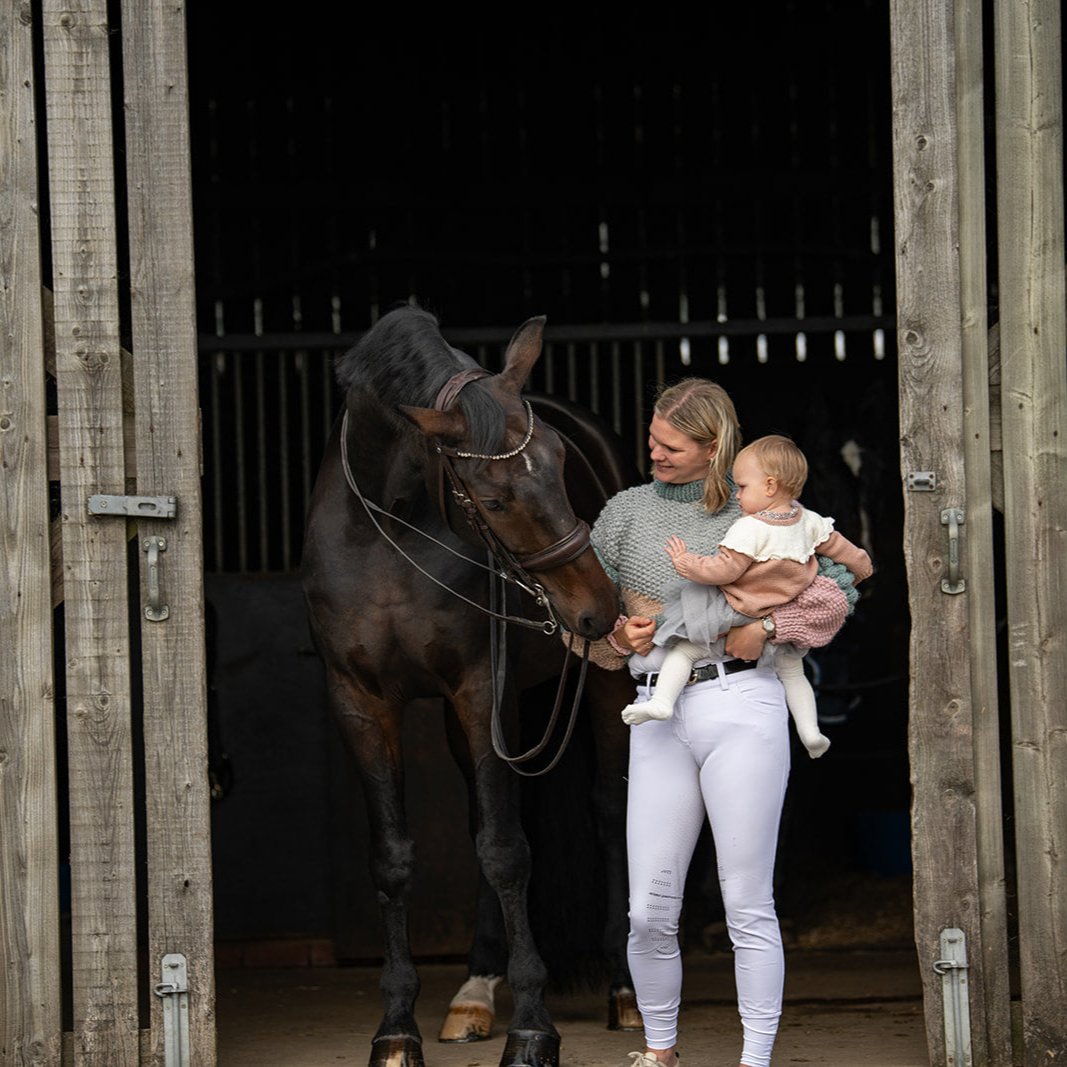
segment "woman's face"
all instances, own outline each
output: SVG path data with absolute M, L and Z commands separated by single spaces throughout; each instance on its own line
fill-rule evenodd
M 715 454 L 716 444 L 702 445 L 654 414 L 650 423 L 648 444 L 654 476 L 663 483 L 684 484 L 703 479 L 707 474 L 710 461 Z

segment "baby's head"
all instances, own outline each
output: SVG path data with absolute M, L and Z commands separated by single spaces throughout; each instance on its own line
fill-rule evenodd
M 805 456 L 792 440 L 782 435 L 768 435 L 755 440 L 740 450 L 735 459 L 733 470 L 734 480 L 738 487 L 738 498 L 746 514 L 752 514 L 784 499 L 791 501 L 800 496 L 808 476 L 808 466 Z

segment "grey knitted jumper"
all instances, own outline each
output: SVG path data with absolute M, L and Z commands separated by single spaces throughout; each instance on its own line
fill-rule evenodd
M 664 548 L 670 535 L 678 534 L 694 554 L 712 555 L 730 526 L 742 514 L 735 496 L 715 513 L 708 513 L 703 506 L 704 480 L 678 485 L 655 480 L 617 493 L 606 504 L 591 531 L 591 542 L 604 568 L 619 588 L 624 614 L 659 618 L 669 591 L 680 580 Z M 848 568 L 819 556 L 820 572 L 842 588 L 851 610 L 857 598 Z M 604 639 L 590 644 L 590 659 L 604 667 L 616 670 L 625 664 Z

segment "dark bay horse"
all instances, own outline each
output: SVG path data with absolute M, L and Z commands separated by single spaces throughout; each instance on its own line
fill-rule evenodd
M 599 638 L 612 627 L 618 611 L 617 594 L 588 544 L 588 526 L 607 497 L 628 483 L 616 457 L 563 402 L 521 394 L 540 352 L 544 319 L 531 319 L 515 332 L 500 372 L 492 375 L 444 340 L 432 315 L 406 306 L 384 316 L 337 365 L 346 400 L 320 469 L 309 513 L 301 571 L 311 630 L 326 670 L 329 699 L 359 770 L 370 822 L 371 868 L 383 915 L 382 1018 L 370 1051 L 371 1067 L 422 1067 L 422 1042 L 413 1011 L 420 984 L 407 939 L 405 904 L 413 876 L 415 847 L 404 820 L 401 718 L 406 704 L 424 697 L 444 699 L 449 747 L 467 782 L 480 881 L 468 977 L 441 1032 L 441 1040 L 475 1040 L 490 1035 L 493 987 L 506 975 L 515 1004 L 500 1067 L 556 1067 L 560 1040 L 543 1000 L 547 973 L 531 930 L 527 897 L 531 859 L 520 821 L 520 755 L 515 755 L 517 691 L 574 661 L 554 623 L 579 639 Z M 610 1025 L 635 1027 L 624 951 L 626 918 L 623 800 L 626 736 L 617 712 L 628 697 L 611 673 L 589 666 L 586 704 L 604 774 L 590 784 L 598 810 L 607 818 L 610 929 L 605 933 L 613 995 L 622 996 Z M 489 557 L 494 571 L 510 576 L 505 592 L 493 598 Z M 490 638 L 503 619 L 513 623 L 504 642 Z M 585 517 L 576 516 L 569 493 L 583 496 Z

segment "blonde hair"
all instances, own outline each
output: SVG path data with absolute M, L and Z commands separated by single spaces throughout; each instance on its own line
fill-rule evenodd
M 702 446 L 716 446 L 705 477 L 703 505 L 708 512 L 717 512 L 730 499 L 731 491 L 728 477 L 741 441 L 740 427 L 733 403 L 724 389 L 710 380 L 701 378 L 686 378 L 663 390 L 655 402 L 654 414 Z
M 799 498 L 808 477 L 808 463 L 802 451 L 791 439 L 783 435 L 774 434 L 758 438 L 739 451 L 737 458 L 749 454 L 766 474 L 776 479 L 781 487 L 794 498 Z

